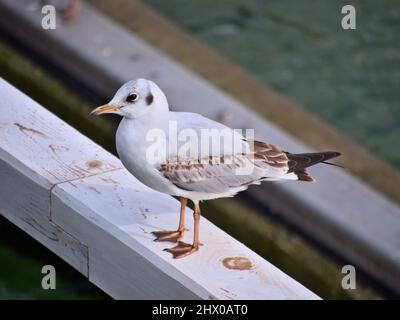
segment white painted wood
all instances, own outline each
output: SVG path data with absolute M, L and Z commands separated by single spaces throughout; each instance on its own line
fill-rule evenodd
M 22 166 L 14 167 L 3 160 L 0 155 L 0 214 L 29 234 L 63 259 L 84 275 L 88 277 L 88 254 L 87 247 L 77 240 L 51 221 L 48 216 L 50 209 L 50 189 L 42 186 L 39 181 L 40 176 L 28 176 L 21 172 Z M 2 136 L 0 133 L 0 140 Z
M 20 39 L 32 48 L 98 93 L 111 97 L 117 87 L 122 83 L 132 78 L 143 77 L 155 80 L 165 92 L 173 109 L 180 111 L 188 111 L 197 112 L 217 120 L 224 112 L 231 116 L 231 126 L 238 128 L 255 128 L 256 138 L 279 145 L 292 152 L 302 152 L 310 149 L 270 122 L 260 118 L 241 104 L 189 70 L 184 68 L 158 51 L 130 32 L 122 28 L 89 6 L 83 5 L 81 14 L 74 23 L 65 25 L 59 23 L 56 30 L 43 30 L 40 23 L 41 19 L 39 1 L 31 0 L 0 0 L 0 26 Z M 311 170 L 318 182 L 314 184 L 294 183 L 285 183 L 277 184 L 265 183 L 261 186 L 252 187 L 247 191 L 249 196 L 272 208 L 313 237 L 352 263 L 356 264 L 397 292 L 400 288 L 400 206 L 344 170 L 330 167 L 318 166 Z
M 85 177 L 102 172 L 121 168 L 121 164 L 110 154 L 87 138 L 82 137 L 79 144 L 71 144 L 70 137 L 76 135 L 77 131 L 45 109 L 39 108 L 37 104 L 25 97 L 15 90 L 6 90 L 6 83 L 2 81 L 2 102 L 0 106 L 2 113 L 0 119 L 0 133 L 1 137 L 0 144 L 0 154 L 1 158 L 18 167 L 18 162 L 30 164 L 27 174 L 37 176 L 41 185 L 48 187 L 56 183 Z M 21 144 L 20 141 L 29 141 L 29 144 Z
M 77 144 L 71 140 L 78 132 L 2 80 L 0 80 L 0 95 L 2 99 L 0 106 L 0 211 L 4 216 L 61 256 L 81 272 L 87 276 L 87 248 L 77 240 L 66 233 L 51 221 L 50 210 L 50 191 L 55 184 L 96 174 L 100 172 L 118 169 L 122 166 L 114 157 L 86 138 L 82 136 Z
M 161 249 L 174 244 L 154 242 L 150 231 L 176 228 L 179 215 L 179 202 L 167 195 L 156 192 L 143 185 L 124 169 L 116 158 L 0 78 L 0 95 L 3 99 L 0 108 L 0 213 L 50 249 L 86 276 L 95 284 L 113 297 L 127 299 L 308 299 L 319 299 L 316 295 L 205 219 L 201 219 L 201 251 L 178 261 Z M 187 241 L 191 241 L 193 221 L 189 208 L 187 222 L 189 230 L 186 235 Z

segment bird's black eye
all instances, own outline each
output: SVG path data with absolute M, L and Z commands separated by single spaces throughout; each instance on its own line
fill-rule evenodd
M 138 95 L 134 93 L 131 93 L 127 96 L 126 101 L 129 102 L 133 102 L 137 100 L 138 99 Z

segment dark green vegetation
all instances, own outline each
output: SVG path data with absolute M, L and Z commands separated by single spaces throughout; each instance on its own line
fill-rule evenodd
M 107 297 L 102 291 L 98 289 L 71 267 L 44 247 L 22 231 L 2 217 L 0 217 L 0 300 L 3 299 L 103 299 Z M 53 265 L 56 270 L 56 290 L 43 290 L 41 286 L 42 277 L 45 276 L 41 272 L 43 265 Z
M 400 93 L 398 89 L 400 81 L 400 47 L 399 43 L 400 21 L 400 7 L 397 0 L 355 0 L 350 2 L 356 7 L 357 17 L 357 30 L 344 31 L 341 27 L 341 8 L 349 1 L 315 0 L 294 1 L 290 0 L 223 0 L 219 1 L 205 0 L 143 0 L 190 33 L 217 50 L 229 59 L 245 68 L 252 74 L 278 91 L 333 125 L 339 130 L 366 147 L 373 153 L 385 159 L 398 168 L 400 167 L 400 149 L 395 147 L 400 133 Z

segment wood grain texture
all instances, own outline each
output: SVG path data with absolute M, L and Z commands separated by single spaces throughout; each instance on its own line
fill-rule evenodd
M 0 95 L 2 99 L 0 112 L 0 212 L 7 218 L 89 278 L 95 284 L 113 297 L 128 299 L 286 299 L 319 299 L 316 295 L 288 276 L 205 219 L 201 221 L 202 248 L 198 253 L 183 260 L 174 260 L 169 253 L 162 251 L 166 243 L 156 243 L 150 232 L 159 229 L 175 228 L 179 214 L 179 203 L 171 197 L 147 188 L 121 167 L 120 161 L 1 79 L 0 84 Z M 188 226 L 193 224 L 189 211 Z M 190 227 L 187 237 L 192 236 Z
M 79 145 L 71 144 L 70 137 L 77 133 L 75 129 L 67 125 L 61 120 L 46 110 L 40 107 L 28 98 L 23 96 L 15 90 L 10 90 L 3 88 L 7 85 L 2 81 L 2 100 L 7 102 L 7 106 L 3 103 L 1 107 L 3 111 L 0 120 L 0 156 L 17 167 L 19 162 L 30 164 L 28 174 L 36 176 L 44 186 L 50 186 L 56 183 L 81 178 L 102 172 L 121 168 L 121 164 L 108 153 L 88 139 L 83 137 Z M 25 141 L 30 143 L 20 143 Z
M 0 214 L 29 234 L 63 259 L 84 275 L 88 277 L 88 254 L 87 247 L 50 220 L 48 216 L 50 209 L 50 190 L 42 186 L 32 177 L 28 177 L 12 166 L 0 159 Z

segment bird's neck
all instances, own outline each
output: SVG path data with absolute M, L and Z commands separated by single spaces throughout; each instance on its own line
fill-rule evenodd
M 164 105 L 154 105 L 151 111 L 141 117 L 135 119 L 123 118 L 118 128 L 116 138 L 117 150 L 121 158 L 121 151 L 129 149 L 129 153 L 137 155 L 144 154 L 146 149 L 149 145 L 153 144 L 155 139 L 160 139 L 160 136 L 168 137 L 169 121 L 169 114 L 168 105 L 162 104 Z
M 169 110 L 168 105 L 162 104 L 157 104 L 153 105 L 153 106 L 149 112 L 139 118 L 131 119 L 124 117 L 122 120 L 120 125 L 126 126 L 135 131 L 137 135 L 141 135 L 146 136 L 150 130 L 160 130 L 168 132 Z

